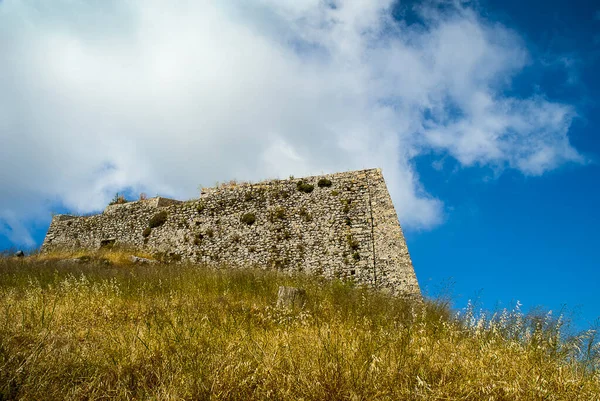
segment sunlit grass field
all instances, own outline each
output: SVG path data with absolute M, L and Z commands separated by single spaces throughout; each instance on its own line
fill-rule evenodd
M 0 258 L 0 400 L 97 400 L 101 399 L 186 400 L 224 399 L 237 400 L 600 400 L 600 352 L 592 331 L 566 336 L 561 318 L 545 314 L 525 315 L 517 309 L 484 315 L 468 309 L 456 315 L 445 302 L 433 300 L 413 304 L 341 282 L 253 269 L 219 269 L 181 264 L 134 265 L 121 253 L 94 255 L 85 264 L 58 262 L 60 255 L 20 259 Z M 275 308 L 279 285 L 305 288 L 309 300 L 303 309 Z

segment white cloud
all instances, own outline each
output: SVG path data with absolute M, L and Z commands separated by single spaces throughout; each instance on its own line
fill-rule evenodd
M 12 211 L 5 211 L 0 214 L 3 217 L 0 220 L 0 235 L 6 236 L 12 243 L 23 245 L 30 247 L 34 246 L 34 241 L 29 232 L 19 219 Z
M 433 150 L 452 156 L 465 166 L 478 165 L 517 169 L 536 176 L 570 161 L 583 161 L 569 143 L 567 133 L 575 112 L 570 106 L 552 102 L 539 95 L 523 99 L 505 95 L 513 77 L 529 62 L 526 48 L 516 33 L 478 17 L 471 9 L 456 8 L 443 13 L 422 7 L 423 25 L 411 25 L 391 19 L 392 0 L 367 0 L 342 2 L 261 0 L 252 4 L 239 0 L 212 2 L 142 0 L 97 2 L 58 0 L 54 2 L 5 0 L 0 5 L 0 85 L 0 221 L 13 242 L 30 241 L 23 224 L 48 214 L 49 203 L 57 201 L 78 212 L 100 210 L 117 191 L 127 187 L 134 191 L 188 198 L 197 196 L 198 185 L 231 179 L 259 179 L 382 166 L 404 227 L 429 228 L 443 221 L 443 202 L 427 195 L 411 162 L 415 156 Z

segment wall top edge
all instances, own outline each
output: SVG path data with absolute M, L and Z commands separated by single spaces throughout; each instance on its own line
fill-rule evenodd
M 361 174 L 374 173 L 382 176 L 382 168 L 367 168 L 369 169 L 353 170 L 333 173 L 283 179 L 268 179 L 256 182 L 238 182 L 232 181 L 231 184 L 225 183 L 219 187 L 214 187 L 202 188 L 201 196 L 196 199 L 190 199 L 195 202 L 205 196 L 228 190 L 237 190 L 245 188 L 257 187 L 258 188 L 285 183 L 301 181 L 313 181 L 320 178 L 330 178 L 360 176 Z M 54 215 L 52 220 L 63 221 L 84 217 L 92 217 L 101 214 L 110 214 L 120 210 L 142 206 L 153 208 L 163 207 L 187 202 L 160 196 L 155 197 L 142 200 L 131 201 L 121 204 L 108 205 L 101 213 L 84 216 L 79 216 L 67 214 Z
M 215 193 L 224 190 L 251 187 L 257 187 L 274 185 L 278 185 L 282 183 L 288 183 L 294 181 L 308 181 L 315 180 L 319 178 L 326 178 L 345 177 L 369 173 L 374 173 L 382 176 L 382 168 L 367 168 L 369 169 L 354 170 L 324 174 L 289 178 L 276 178 L 253 182 L 238 181 L 232 180 L 231 183 L 224 182 L 218 187 L 206 187 L 202 188 L 202 195 Z

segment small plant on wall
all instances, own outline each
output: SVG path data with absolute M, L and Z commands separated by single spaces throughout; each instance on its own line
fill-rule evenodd
M 327 187 L 331 187 L 332 185 L 332 181 L 326 178 L 321 178 L 318 182 L 318 187 L 322 188 Z
M 114 197 L 108 205 L 123 204 L 130 202 L 123 196 L 125 195 L 119 195 L 119 193 L 116 193 Z
M 150 228 L 154 228 L 162 226 L 166 221 L 168 216 L 166 211 L 163 211 L 156 214 L 151 218 L 149 222 L 149 226 Z
M 352 237 L 352 235 L 348 234 L 350 235 L 347 235 L 346 239 L 349 246 L 352 250 L 357 250 L 359 247 L 359 242 Z
M 351 201 L 348 199 L 342 199 L 341 202 L 343 206 L 343 209 L 342 209 L 344 213 L 348 213 L 350 210 L 350 205 Z
M 280 188 L 273 191 L 273 198 L 277 200 L 280 199 L 285 199 L 289 198 L 290 195 L 289 192 L 283 189 Z
M 299 192 L 310 193 L 313 191 L 314 187 L 314 186 L 303 181 L 298 181 L 296 185 Z
M 193 239 L 192 241 L 194 245 L 199 246 L 200 246 L 204 237 L 205 236 L 201 233 L 198 232 L 193 235 Z
M 256 216 L 252 213 L 245 213 L 241 218 L 241 222 L 249 226 L 250 226 L 255 223 L 256 219 Z
M 270 212 L 270 216 L 269 217 L 271 222 L 273 222 L 277 220 L 284 220 L 286 217 L 286 212 L 284 208 L 282 207 L 277 207 Z
M 308 222 L 312 221 L 312 216 L 307 210 L 304 206 L 302 207 L 301 207 L 298 213 L 306 222 Z
M 149 237 L 151 234 L 152 229 L 149 227 L 148 227 L 144 229 L 142 233 L 142 236 L 145 238 Z

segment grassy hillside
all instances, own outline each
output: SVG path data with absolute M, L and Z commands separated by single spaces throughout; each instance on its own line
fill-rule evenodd
M 469 310 L 456 317 L 442 302 L 427 301 L 419 307 L 341 282 L 327 282 L 303 276 L 291 277 L 272 272 L 252 270 L 219 270 L 183 265 L 132 266 L 122 255 L 115 254 L 83 264 L 58 262 L 47 258 L 29 262 L 0 258 L 0 400 L 103 399 L 168 399 L 387 400 L 600 400 L 600 360 L 590 332 L 566 339 L 560 332 L 562 322 L 547 315 L 525 316 L 518 311 L 499 313 L 492 318 L 475 318 Z M 303 310 L 275 309 L 278 285 L 298 286 L 307 290 L 309 301 Z

